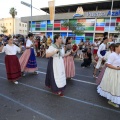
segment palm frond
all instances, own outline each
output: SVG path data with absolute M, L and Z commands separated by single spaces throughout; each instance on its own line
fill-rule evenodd
M 12 7 L 9 12 L 12 17 L 12 18 L 16 18 L 15 17 L 17 14 L 17 12 L 15 8 L 13 7 Z
M 120 24 L 117 24 L 119 25 L 115 27 L 115 30 L 119 32 L 117 33 L 120 33 Z

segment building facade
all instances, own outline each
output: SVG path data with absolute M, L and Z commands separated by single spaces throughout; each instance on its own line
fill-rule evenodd
M 15 18 L 14 21 L 14 36 L 16 34 L 20 34 L 27 35 L 27 23 L 21 22 L 21 19 L 17 18 Z M 0 34 L 3 34 L 1 30 L 2 30 L 1 26 L 2 26 L 6 27 L 7 31 L 8 32 L 4 34 L 9 35 L 13 35 L 13 18 L 2 18 L 4 19 L 0 19 Z
M 73 16 L 75 16 L 75 12 L 59 13 L 55 14 L 55 19 L 53 24 L 49 19 L 50 17 L 49 15 L 33 16 L 32 20 L 32 32 L 35 34 L 45 34 L 47 37 L 49 34 L 52 39 L 54 35 L 55 34 L 59 33 L 62 37 L 67 36 L 73 37 L 76 43 L 79 43 L 81 39 L 86 40 L 88 37 L 92 43 L 93 42 L 95 38 L 102 38 L 104 32 L 108 32 L 110 35 L 111 36 L 118 33 L 119 32 L 115 30 L 116 26 L 118 26 L 119 23 L 120 25 L 120 9 L 115 9 L 111 12 L 110 8 L 109 10 L 105 10 L 91 11 L 86 11 L 82 17 L 74 18 L 73 20 Z M 83 35 L 78 35 L 78 36 L 73 34 L 71 30 L 68 28 L 63 27 L 62 24 L 65 20 L 73 21 L 75 23 L 82 23 L 84 26 L 85 30 Z M 30 32 L 31 26 L 30 17 L 22 17 L 21 20 L 28 23 L 28 29 Z

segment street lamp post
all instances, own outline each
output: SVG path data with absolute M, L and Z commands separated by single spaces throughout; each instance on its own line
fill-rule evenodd
M 32 0 L 31 1 L 31 30 L 30 30 L 32 33 Z
M 110 31 L 111 21 L 113 8 L 113 4 L 114 0 L 112 0 L 111 10 L 110 19 L 109 27 L 108 38 L 110 35 Z
M 32 0 L 31 0 L 31 4 L 27 3 L 23 1 L 21 1 L 21 5 L 22 4 L 30 8 L 31 8 L 31 18 L 30 22 L 31 20 L 31 24 L 30 29 L 31 27 L 30 31 L 32 32 L 32 8 L 33 8 L 40 11 L 41 10 L 37 8 L 32 6 Z

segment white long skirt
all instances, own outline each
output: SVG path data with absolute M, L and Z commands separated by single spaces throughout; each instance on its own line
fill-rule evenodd
M 118 104 L 120 104 L 120 70 L 116 70 L 108 68 L 106 68 L 103 78 L 100 84 L 97 88 L 97 92 L 102 96 L 106 98 L 112 102 Z

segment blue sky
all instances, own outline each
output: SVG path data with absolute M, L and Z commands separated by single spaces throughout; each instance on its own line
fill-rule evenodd
M 5 0 L 0 0 L 0 19 L 3 18 L 12 17 L 9 15 L 9 11 L 11 7 L 15 7 L 18 13 L 16 17 L 19 17 L 17 18 L 25 16 L 30 16 L 30 8 L 25 6 L 21 4 L 21 0 Z M 56 6 L 61 5 L 73 4 L 86 2 L 101 1 L 108 1 L 106 0 L 55 0 L 55 4 Z M 51 1 L 49 0 L 33 0 L 33 6 L 37 8 L 49 7 L 48 6 L 48 1 Z M 33 15 L 43 15 L 47 14 L 42 11 L 39 11 L 35 9 L 33 9 Z M 29 3 L 32 1 L 30 0 L 22 0 L 23 1 Z M 107 0 L 109 1 L 111 0 Z

